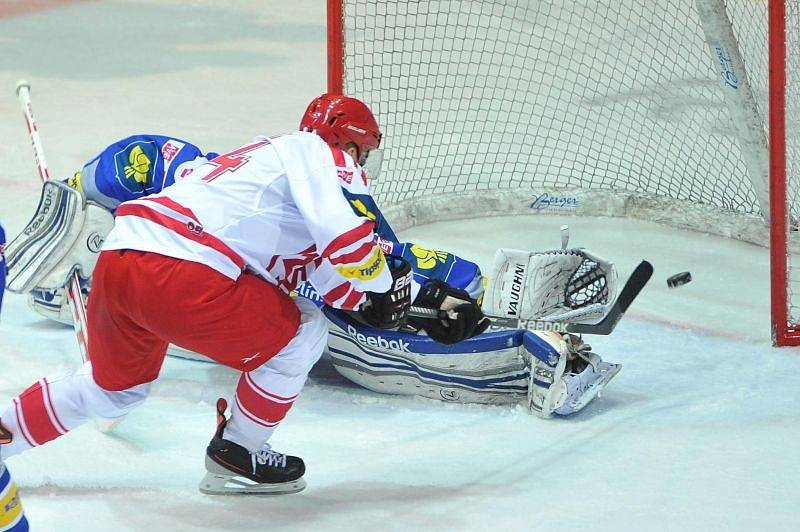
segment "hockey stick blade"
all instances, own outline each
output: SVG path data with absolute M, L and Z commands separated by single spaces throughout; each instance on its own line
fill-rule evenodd
M 533 331 L 552 331 L 564 333 L 603 335 L 610 335 L 622 317 L 652 276 L 654 266 L 644 259 L 633 271 L 610 310 L 602 320 L 594 324 L 568 323 L 543 320 L 521 320 L 517 318 L 494 316 L 488 316 L 495 326 L 525 329 Z M 417 307 L 411 307 L 409 315 L 415 317 L 430 318 L 439 316 L 440 310 Z
M 616 300 L 608 314 L 599 322 L 595 324 L 568 324 L 568 332 L 579 334 L 586 334 L 607 335 L 611 333 L 635 299 L 650 279 L 653 273 L 653 265 L 644 259 L 634 270 Z

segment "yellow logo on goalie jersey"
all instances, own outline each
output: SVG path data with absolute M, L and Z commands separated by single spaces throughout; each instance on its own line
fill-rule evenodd
M 354 200 L 350 200 L 352 205 L 356 211 L 358 213 L 368 218 L 373 221 L 377 221 L 377 216 L 367 208 L 365 204 L 361 200 L 357 199 L 352 199 Z
M 342 266 L 336 267 L 337 272 L 345 278 L 357 279 L 366 281 L 377 278 L 382 272 L 387 264 L 382 250 L 376 246 L 368 257 L 360 264 L 352 266 Z
M 449 254 L 446 252 L 429 249 L 416 245 L 412 245 L 410 249 L 411 253 L 417 258 L 417 265 L 419 269 L 434 269 L 437 265 L 437 261 L 442 263 L 446 262 Z
M 137 145 L 131 151 L 129 155 L 129 165 L 124 166 L 125 177 L 132 178 L 139 183 L 146 184 L 150 173 L 151 161 L 142 148 Z
M 68 178 L 67 183 L 68 186 L 77 190 L 80 192 L 83 192 L 81 177 L 82 178 L 82 171 L 78 171 Z

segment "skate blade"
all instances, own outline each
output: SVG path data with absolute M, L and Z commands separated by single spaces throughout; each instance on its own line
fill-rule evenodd
M 209 472 L 205 476 L 199 485 L 200 492 L 210 495 L 276 495 L 296 493 L 303 490 L 306 486 L 306 481 L 302 478 L 289 482 L 272 484 L 258 483 L 243 477 L 214 474 Z

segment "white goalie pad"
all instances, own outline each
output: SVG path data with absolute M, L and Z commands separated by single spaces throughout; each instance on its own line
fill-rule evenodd
M 103 240 L 113 226 L 113 216 L 104 208 L 92 202 L 87 202 L 80 192 L 60 182 L 49 181 L 44 184 L 37 212 L 25 228 L 6 248 L 8 269 L 7 288 L 15 293 L 26 293 L 35 288 L 46 289 L 56 289 L 64 286 L 72 272 L 77 268 L 84 277 L 89 277 L 94 268 Z
M 528 406 L 533 414 L 543 418 L 549 418 L 554 415 L 565 416 L 575 414 L 587 406 L 605 387 L 621 369 L 621 365 L 605 362 L 577 337 L 553 332 L 526 332 L 529 336 L 526 347 L 530 356 L 531 372 L 528 393 Z
M 582 248 L 534 252 L 504 248 L 496 252 L 489 285 L 485 293 L 482 308 L 487 315 L 524 319 L 545 319 L 553 321 L 590 323 L 603 317 L 614 302 L 617 288 L 617 272 L 614 264 Z

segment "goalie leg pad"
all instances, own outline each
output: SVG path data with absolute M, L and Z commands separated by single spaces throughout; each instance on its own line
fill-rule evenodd
M 322 309 L 329 324 L 328 349 L 334 369 L 346 378 L 368 389 L 381 393 L 419 396 L 458 403 L 503 404 L 518 404 L 526 395 L 528 384 L 528 371 L 526 363 L 520 355 L 522 332 L 516 330 L 499 332 L 472 338 L 454 346 L 440 344 L 427 336 L 404 332 L 379 331 L 362 325 L 344 313 L 326 307 Z
M 113 226 L 113 216 L 103 208 L 91 202 L 86 202 L 80 192 L 60 182 L 49 181 L 44 184 L 37 212 L 26 227 L 7 247 L 8 280 L 6 285 L 12 292 L 26 293 L 35 288 L 54 289 L 63 287 L 76 267 L 85 277 L 89 277 L 95 265 L 103 240 Z

